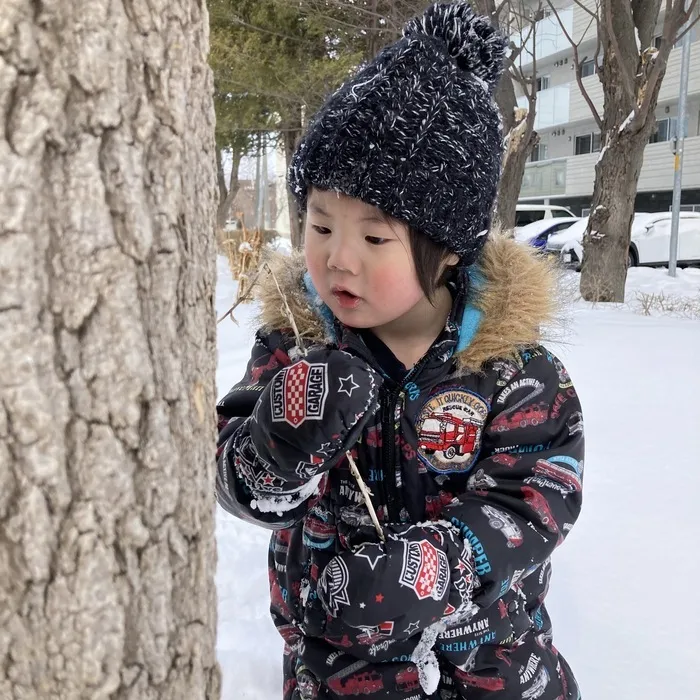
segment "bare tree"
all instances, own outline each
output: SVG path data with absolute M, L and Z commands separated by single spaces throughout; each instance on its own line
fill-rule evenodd
M 471 4 L 478 13 L 489 17 L 494 25 L 499 27 L 511 37 L 510 49 L 503 74 L 496 92 L 496 99 L 502 116 L 505 147 L 502 164 L 502 172 L 493 220 L 493 229 L 505 235 L 512 235 L 515 224 L 517 203 L 527 162 L 540 138 L 534 128 L 536 114 L 537 90 L 537 72 L 536 41 L 537 19 L 542 9 L 542 2 L 535 5 L 519 0 L 472 0 Z M 526 98 L 528 107 L 519 107 L 516 95 L 516 86 Z
M 215 331 L 213 310 L 215 182 L 214 119 L 205 3 L 194 0 L 134 4 L 104 1 L 43 3 L 18 0 L 3 4 L 0 51 L 0 341 L 0 614 L 0 697 L 7 700 L 60 698 L 68 700 L 213 700 L 219 697 L 219 673 L 215 657 L 216 598 L 213 483 Z
M 655 126 L 655 111 L 660 87 L 666 71 L 668 58 L 673 45 L 680 37 L 682 27 L 690 20 L 698 5 L 697 0 L 573 0 L 580 10 L 588 14 L 596 28 L 602 57 L 602 66 L 598 73 L 604 96 L 604 114 L 600 116 L 581 82 L 581 67 L 574 38 L 566 34 L 574 47 L 578 84 L 602 132 L 602 150 L 595 169 L 596 173 L 589 223 L 584 239 L 584 256 L 581 280 L 581 295 L 588 301 L 623 302 L 636 191 L 646 146 Z M 652 44 L 659 15 L 663 8 L 662 35 L 658 49 Z M 556 13 L 555 1 L 547 0 L 551 9 Z

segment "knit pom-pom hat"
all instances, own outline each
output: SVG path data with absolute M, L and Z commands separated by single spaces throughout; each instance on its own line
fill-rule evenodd
M 493 96 L 501 71 L 507 40 L 486 18 L 474 15 L 467 1 L 429 6 L 423 15 L 407 22 L 402 38 L 382 51 L 332 95 L 312 120 L 290 163 L 288 183 L 302 210 L 306 209 L 309 187 L 340 192 L 378 207 L 459 255 L 465 265 L 475 260 L 485 242 L 498 185 L 503 147 L 499 115 Z

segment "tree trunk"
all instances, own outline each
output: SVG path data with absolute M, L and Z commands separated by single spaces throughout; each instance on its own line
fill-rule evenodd
M 538 134 L 534 129 L 535 111 L 534 107 L 528 111 L 520 109 L 515 110 L 515 124 L 508 134 L 503 159 L 502 173 L 493 218 L 493 230 L 504 235 L 512 236 L 516 218 L 516 208 L 521 187 L 526 164 L 532 150 L 539 140 Z
M 219 697 L 219 673 L 215 658 L 214 421 L 215 321 L 213 312 L 216 190 L 212 80 L 207 64 L 208 21 L 205 3 L 193 0 L 123 4 L 102 0 L 37 3 L 20 0 L 3 6 L 0 53 L 0 353 L 3 363 L 0 381 L 0 697 L 4 700 L 213 700 Z
M 609 302 L 624 302 L 627 264 L 638 179 L 642 167 L 644 150 L 649 138 L 635 134 L 613 138 L 610 146 L 606 148 L 596 166 L 596 174 L 589 225 L 584 238 L 584 251 L 580 289 L 583 298 L 590 301 Z
M 302 224 L 302 216 L 295 198 L 287 187 L 287 197 L 290 221 L 290 236 L 292 245 L 294 249 L 299 249 L 303 248 L 304 240 L 304 230 Z M 283 133 L 285 153 L 285 161 L 288 168 L 298 141 L 301 136 L 301 126 L 298 130 L 291 130 L 287 129 Z
M 582 297 L 588 301 L 624 303 L 628 255 L 636 194 L 646 146 L 655 123 L 655 112 L 659 92 L 665 72 L 670 42 L 663 52 L 645 50 L 640 56 L 634 34 L 650 37 L 651 27 L 655 26 L 659 5 L 658 0 L 649 3 L 646 11 L 639 15 L 637 28 L 632 21 L 633 7 L 619 0 L 604 0 L 601 11 L 603 20 L 601 26 L 603 49 L 602 82 L 604 94 L 603 148 L 597 163 L 591 211 L 583 247 L 584 252 L 580 286 Z M 676 37 L 677 28 L 667 26 L 669 18 L 665 17 L 664 32 Z
M 239 183 L 238 172 L 242 156 L 240 152 L 232 150 L 232 168 L 227 188 L 220 155 L 221 154 L 217 153 L 217 166 L 218 174 L 217 178 L 219 193 L 219 203 L 217 211 L 217 227 L 222 230 L 231 215 L 231 209 L 233 202 L 239 191 Z

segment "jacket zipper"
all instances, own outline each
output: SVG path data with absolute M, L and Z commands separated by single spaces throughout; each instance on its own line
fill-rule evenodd
M 399 385 L 385 393 L 385 399 L 381 402 L 382 438 L 382 460 L 383 484 L 382 493 L 384 502 L 386 506 L 386 515 L 388 522 L 399 523 L 402 500 L 399 487 L 397 483 L 399 462 L 396 457 L 396 412 L 399 407 L 399 400 L 403 401 L 404 392 L 403 387 L 415 378 L 429 361 L 438 353 L 440 349 L 434 348 L 425 355 L 420 362 L 410 370 Z

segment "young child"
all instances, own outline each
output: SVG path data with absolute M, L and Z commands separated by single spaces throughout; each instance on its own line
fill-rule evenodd
M 580 695 L 570 668 L 552 645 L 551 625 L 544 604 L 550 576 L 550 555 L 568 534 L 580 511 L 583 450 L 581 406 L 565 368 L 540 342 L 540 328 L 549 320 L 554 284 L 546 266 L 516 242 L 487 234 L 503 156 L 499 117 L 493 100 L 506 42 L 491 25 L 462 2 L 435 6 L 407 24 L 403 36 L 332 95 L 311 123 L 289 169 L 290 187 L 306 214 L 305 255 L 285 258 L 262 286 L 263 320 L 244 379 L 221 401 L 217 488 L 219 503 L 230 513 L 273 530 L 269 558 L 272 618 L 285 641 L 283 698 L 336 700 L 361 694 L 386 700 L 575 699 Z M 356 462 L 381 525 L 380 538 L 346 454 Z

